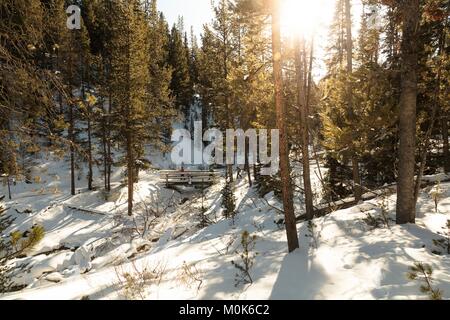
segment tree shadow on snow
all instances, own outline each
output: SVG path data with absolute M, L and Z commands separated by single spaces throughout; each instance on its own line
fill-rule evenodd
M 302 249 L 298 249 L 285 257 L 281 263 L 281 268 L 272 289 L 269 300 L 310 300 L 315 298 L 319 293 L 322 285 L 328 280 L 328 276 L 321 266 L 315 264 L 311 258 Z

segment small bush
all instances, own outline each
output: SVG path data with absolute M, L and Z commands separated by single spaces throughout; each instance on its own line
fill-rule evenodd
M 8 216 L 4 216 L 5 209 L 0 206 L 0 281 L 0 293 L 8 292 L 12 290 L 13 284 L 10 280 L 9 275 L 10 269 L 8 266 L 8 261 L 25 253 L 36 245 L 44 236 L 44 228 L 40 226 L 34 226 L 29 230 L 23 233 L 19 231 L 12 232 L 8 238 L 3 236 L 5 230 L 11 225 L 14 220 Z
M 187 264 L 185 261 L 182 266 L 179 274 L 178 277 L 180 284 L 190 288 L 195 285 L 196 285 L 197 289 L 197 291 L 199 291 L 203 283 L 203 278 L 202 280 L 203 275 L 201 271 L 197 268 L 195 264 Z
M 262 198 L 269 193 L 273 191 L 275 196 L 280 199 L 282 195 L 282 188 L 281 181 L 279 173 L 273 176 L 269 175 L 262 175 L 260 170 L 264 168 L 264 165 L 257 163 L 254 168 L 254 172 L 255 186 L 258 192 L 258 195 Z
M 131 262 L 131 271 L 126 271 L 119 267 L 115 268 L 116 275 L 118 282 L 122 288 L 122 294 L 126 300 L 135 300 L 139 299 L 144 300 L 146 297 L 146 288 L 154 283 L 158 285 L 161 281 L 165 273 L 165 265 L 158 263 L 155 267 L 151 268 L 147 266 L 142 267 L 138 266 L 135 262 Z
M 389 210 L 387 202 L 387 200 L 384 196 L 381 205 L 381 211 L 380 215 L 383 222 L 386 227 L 390 229 L 389 220 Z
M 224 215 L 226 219 L 228 219 L 232 218 L 234 223 L 234 219 L 236 215 L 236 199 L 234 195 L 233 184 L 230 180 L 227 180 L 225 185 L 222 191 L 222 207 L 224 210 Z
M 316 231 L 317 225 L 312 221 L 308 221 L 307 227 L 308 229 L 309 234 L 306 235 L 306 237 L 308 237 L 312 239 L 314 248 L 318 249 L 318 239 L 320 238 L 320 234 L 317 234 Z
M 367 225 L 374 229 L 376 229 L 381 228 L 383 224 L 383 220 L 379 217 L 376 217 L 370 214 L 371 213 L 366 213 L 366 217 L 362 219 Z
M 418 281 L 422 283 L 420 287 L 420 291 L 428 295 L 431 300 L 442 300 L 442 296 L 443 292 L 439 289 L 435 289 L 432 285 L 433 281 L 432 274 L 433 276 L 433 271 L 431 266 L 427 264 L 424 264 L 420 262 L 415 262 L 414 266 L 410 267 L 410 271 L 407 275 L 408 279 L 412 281 Z
M 380 212 L 378 216 L 374 216 L 369 212 L 366 213 L 366 217 L 362 219 L 366 224 L 374 229 L 386 227 L 386 228 L 390 229 L 390 227 L 389 212 L 386 198 L 383 198 L 380 209 Z
M 28 250 L 32 249 L 37 243 L 41 241 L 44 236 L 45 232 L 42 226 L 35 225 L 28 231 L 24 233 L 17 231 L 13 232 L 10 236 L 11 238 L 10 243 L 13 248 L 14 256 L 16 256 L 24 253 Z
M 173 192 L 169 198 L 165 198 L 161 193 L 157 192 L 151 194 L 147 199 L 143 199 L 136 205 L 136 209 L 132 219 L 134 228 L 133 229 L 133 233 L 142 238 L 147 238 L 160 218 L 166 215 L 175 205 L 175 192 Z
M 253 280 L 250 273 L 251 268 L 253 267 L 255 258 L 257 254 L 253 252 L 257 239 L 256 235 L 250 235 L 248 231 L 244 231 L 241 236 L 241 243 L 242 253 L 236 250 L 236 254 L 238 254 L 241 260 L 239 263 L 234 261 L 231 262 L 238 271 L 235 276 L 235 286 L 239 286 L 241 284 L 252 284 Z
M 436 186 L 433 187 L 430 192 L 430 195 L 434 202 L 435 206 L 435 212 L 438 213 L 438 206 L 443 194 L 443 191 L 441 187 L 440 181 L 438 181 L 436 185 Z
M 200 208 L 199 219 L 199 223 L 198 227 L 202 229 L 208 226 L 212 223 L 210 219 L 207 217 L 206 213 L 208 210 L 204 207 L 203 206 Z

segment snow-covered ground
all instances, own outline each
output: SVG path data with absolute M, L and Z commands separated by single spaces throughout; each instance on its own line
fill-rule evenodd
M 434 244 L 447 229 L 442 229 L 450 217 L 450 183 L 439 183 L 437 213 L 433 197 L 437 187 L 423 189 L 418 204 L 417 225 L 398 226 L 392 221 L 389 227 L 372 228 L 363 220 L 369 216 L 379 217 L 384 206 L 391 220 L 395 218 L 395 194 L 377 198 L 315 220 L 312 230 L 305 221 L 298 224 L 301 248 L 288 256 L 284 227 L 276 224 L 282 216 L 276 208 L 282 206 L 271 193 L 261 200 L 244 178 L 236 183 L 236 193 L 238 213 L 234 222 L 223 218 L 221 212 L 221 192 L 223 180 L 206 190 L 203 199 L 201 193 L 190 190 L 180 193 L 166 189 L 158 181 L 157 170 L 142 171 L 140 181 L 136 186 L 136 218 L 125 217 L 127 191 L 121 180 L 121 170 L 114 171 L 113 191 L 107 200 L 102 190 L 90 192 L 80 188 L 80 194 L 72 197 L 68 194 L 69 170 L 65 162 L 44 158 L 33 173 L 41 178 L 39 183 L 27 184 L 20 182 L 12 188 L 13 200 L 3 203 L 16 219 L 7 233 L 17 230 L 25 230 L 36 224 L 42 225 L 46 232 L 44 239 L 26 256 L 12 260 L 15 283 L 27 286 L 23 290 L 3 295 L 1 299 L 121 299 L 131 296 L 129 290 L 140 293 L 133 298 L 157 299 L 427 299 L 419 290 L 420 283 L 408 280 L 406 274 L 415 261 L 432 265 L 435 287 L 444 291 L 443 297 L 450 299 L 450 256 Z M 231 262 L 241 263 L 241 235 L 245 230 L 256 237 L 253 267 L 249 270 L 254 284 L 235 285 L 237 269 Z M 205 227 L 200 224 L 202 201 L 210 224 Z M 296 206 L 299 215 L 302 209 L 301 199 L 297 197 Z M 144 277 L 145 286 L 139 286 L 138 276 Z M 8 193 L 5 185 L 0 187 L 0 195 Z M 165 163 L 161 157 L 157 162 Z M 127 277 L 136 281 L 125 281 Z M 436 176 L 427 179 L 438 180 Z M 313 184 L 319 187 L 315 178 Z

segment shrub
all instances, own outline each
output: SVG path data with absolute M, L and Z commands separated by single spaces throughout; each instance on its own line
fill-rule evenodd
M 362 219 L 366 224 L 374 229 L 385 227 L 389 229 L 390 229 L 389 211 L 388 209 L 387 202 L 386 198 L 383 198 L 380 209 L 380 213 L 378 216 L 374 216 L 369 212 L 366 213 L 366 218 Z
M 10 270 L 7 264 L 9 260 L 21 255 L 35 246 L 44 236 L 44 228 L 38 225 L 34 226 L 29 230 L 23 233 L 19 231 L 12 232 L 8 237 L 4 237 L 4 231 L 15 221 L 8 216 L 4 216 L 5 209 L 0 206 L 0 285 L 0 293 L 8 292 L 12 290 L 13 285 L 9 278 L 9 272 Z
M 159 263 L 155 266 L 151 268 L 147 266 L 142 267 L 137 265 L 135 262 L 131 262 L 131 271 L 126 271 L 121 267 L 116 267 L 115 269 L 116 275 L 118 282 L 122 288 L 122 294 L 126 300 L 135 300 L 139 299 L 144 300 L 146 297 L 146 288 L 154 283 L 159 284 L 162 280 L 165 273 L 165 265 Z
M 309 234 L 305 236 L 311 238 L 313 243 L 312 244 L 317 250 L 318 246 L 318 241 L 320 237 L 320 234 L 317 234 L 316 231 L 317 225 L 312 221 L 308 221 L 308 222 L 307 226 Z
M 234 219 L 236 215 L 236 199 L 234 195 L 233 184 L 230 180 L 227 180 L 225 185 L 222 191 L 222 207 L 224 210 L 224 214 L 225 218 L 229 219 L 230 218 Z
M 197 268 L 195 264 L 188 264 L 184 262 L 181 268 L 181 270 L 178 276 L 179 282 L 183 285 L 189 288 L 190 288 L 194 285 L 198 286 L 197 287 L 197 291 L 199 291 L 203 283 L 202 274 L 202 272 Z
M 239 286 L 241 284 L 252 284 L 253 280 L 250 273 L 251 268 L 253 267 L 255 258 L 257 254 L 253 252 L 256 242 L 256 235 L 250 235 L 248 231 L 244 231 L 241 236 L 241 243 L 242 253 L 236 250 L 236 254 L 238 254 L 241 260 L 240 262 L 231 261 L 232 264 L 238 271 L 235 276 L 235 286 Z
M 279 173 L 275 176 L 265 175 L 261 175 L 261 169 L 264 167 L 260 164 L 256 164 L 254 170 L 255 186 L 258 192 L 258 195 L 262 198 L 269 193 L 273 191 L 277 198 L 281 199 L 282 194 L 281 181 Z
M 438 181 L 436 185 L 436 186 L 433 187 L 430 192 L 430 195 L 434 202 L 435 206 L 435 211 L 437 214 L 438 210 L 438 206 L 440 201 L 443 194 L 443 191 L 440 184 L 440 181 Z
M 415 262 L 414 266 L 410 267 L 410 271 L 407 275 L 410 280 L 414 281 L 416 280 L 422 283 L 420 287 L 420 291 L 427 294 L 431 300 L 442 300 L 442 296 L 443 292 L 439 289 L 435 289 L 432 285 L 433 281 L 433 271 L 431 266 L 427 264 L 424 264 L 420 262 Z

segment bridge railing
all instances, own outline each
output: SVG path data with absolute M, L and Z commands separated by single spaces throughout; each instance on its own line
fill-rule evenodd
M 220 172 L 214 171 L 191 171 L 163 170 L 165 171 L 160 171 L 159 175 L 162 182 L 165 182 L 166 186 L 177 185 L 210 185 L 215 183 L 220 175 Z

